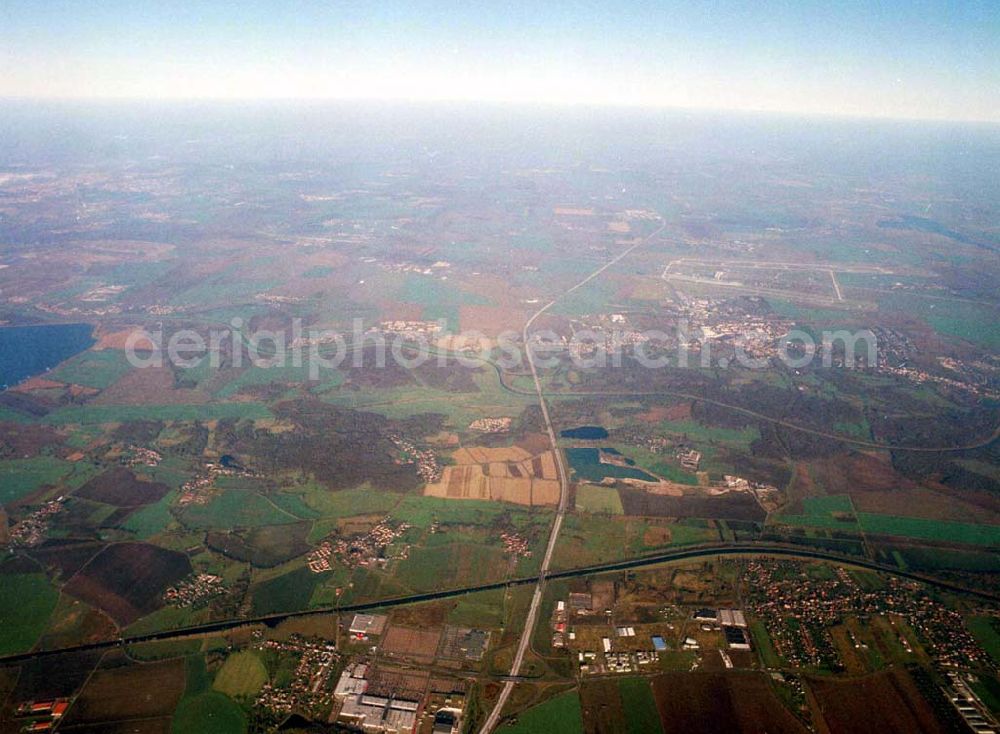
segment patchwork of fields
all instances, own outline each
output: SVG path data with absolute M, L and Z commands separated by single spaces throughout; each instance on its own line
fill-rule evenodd
M 481 447 L 463 448 L 454 452 L 451 457 L 455 464 L 444 467 L 440 480 L 427 484 L 424 490 L 426 496 L 454 499 L 470 499 L 503 501 L 526 505 L 555 505 L 559 502 L 560 488 L 554 457 L 551 451 L 532 456 L 528 451 L 516 446 L 509 448 L 485 448 Z

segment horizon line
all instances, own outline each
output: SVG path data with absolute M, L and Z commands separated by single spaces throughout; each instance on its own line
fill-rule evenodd
M 408 105 L 427 107 L 433 105 L 552 109 L 628 110 L 654 112 L 678 112 L 829 119 L 846 121 L 939 123 L 1000 126 L 1000 118 L 959 118 L 928 116 L 902 116 L 830 111 L 740 107 L 691 106 L 652 103 L 640 103 L 582 100 L 530 100 L 474 98 L 348 97 L 329 96 L 321 97 L 264 96 L 256 97 L 228 96 L 118 96 L 114 95 L 84 96 L 0 95 L 0 105 L 11 102 L 26 103 L 94 103 L 98 104 L 121 103 L 144 104 L 248 104 L 279 103 L 314 104 L 349 103 Z

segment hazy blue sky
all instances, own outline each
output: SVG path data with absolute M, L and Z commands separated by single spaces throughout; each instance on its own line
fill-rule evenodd
M 899 0 L 860 3 L 849 0 L 766 2 L 579 2 L 402 2 L 391 0 L 364 2 L 255 1 L 194 3 L 172 0 L 1 0 L 0 5 L 0 96 L 39 97 L 247 98 L 341 98 L 438 99 L 671 106 L 1000 121 L 1000 3 Z

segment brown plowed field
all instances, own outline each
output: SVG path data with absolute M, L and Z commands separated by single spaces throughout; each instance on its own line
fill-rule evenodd
M 782 704 L 776 696 L 766 675 L 759 673 L 742 673 L 677 672 L 660 675 L 653 680 L 653 689 L 665 734 L 778 734 L 805 734 L 806 729 Z
M 903 670 L 895 669 L 856 679 L 811 678 L 807 681 L 822 718 L 819 728 L 820 733 L 839 734 L 867 734 L 874 731 L 883 734 L 943 734 L 946 730 L 936 718 L 932 709 L 917 689 L 910 675 Z
M 162 606 L 161 596 L 168 586 L 176 583 L 192 572 L 189 560 L 184 554 L 144 543 L 121 543 L 108 546 L 83 567 L 64 587 L 67 592 L 105 612 L 123 627 Z

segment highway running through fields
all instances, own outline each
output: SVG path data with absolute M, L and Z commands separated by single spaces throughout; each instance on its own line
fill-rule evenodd
M 534 322 L 559 300 L 582 287 L 640 247 L 646 244 L 666 227 L 664 223 L 639 242 L 627 248 L 589 275 L 544 305 L 526 321 L 522 330 L 522 337 L 527 362 L 530 368 L 537 398 L 556 463 L 560 485 L 560 499 L 540 568 L 538 578 L 525 621 L 523 631 L 513 658 L 510 673 L 493 708 L 480 729 L 481 734 L 488 734 L 494 729 L 511 694 L 521 669 L 526 652 L 529 647 L 543 598 L 546 579 L 566 511 L 569 497 L 569 483 L 563 457 L 558 445 L 530 344 L 530 329 Z

